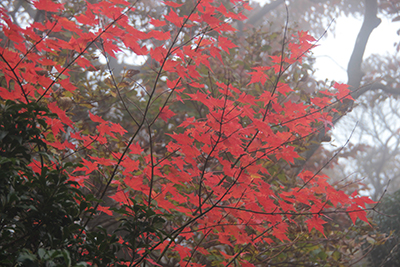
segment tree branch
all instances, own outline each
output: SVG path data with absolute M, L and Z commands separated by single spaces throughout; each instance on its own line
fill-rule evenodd
M 400 88 L 397 88 L 389 87 L 384 84 L 380 82 L 376 82 L 361 88 L 363 89 L 359 90 L 359 94 L 361 95 L 368 91 L 381 90 L 386 93 L 389 94 L 396 95 L 400 95 Z
M 361 28 L 357 37 L 353 52 L 349 61 L 347 70 L 348 78 L 348 84 L 351 90 L 353 91 L 360 87 L 361 81 L 363 74 L 361 70 L 362 59 L 364 54 L 367 43 L 370 35 L 375 28 L 378 27 L 381 22 L 381 19 L 377 17 L 377 0 L 365 0 L 365 11 L 364 20 Z M 354 99 L 358 99 L 357 98 L 366 91 L 361 90 L 352 95 Z

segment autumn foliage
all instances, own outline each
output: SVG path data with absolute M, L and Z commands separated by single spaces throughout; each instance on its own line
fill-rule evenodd
M 138 26 L 135 22 L 136 2 L 117 0 L 100 1 L 94 4 L 86 2 L 82 11 L 71 17 L 63 16 L 69 5 L 49 0 L 38 0 L 32 4 L 47 17 L 42 23 L 33 23 L 21 28 L 9 18 L 6 11 L 0 9 L 2 37 L 0 50 L 1 104 L 8 100 L 25 104 L 36 103 L 48 109 L 53 116 L 42 116 L 46 124 L 36 126 L 41 129 L 41 139 L 57 159 L 42 158 L 36 145 L 31 144 L 32 160 L 28 166 L 39 175 L 44 167 L 55 170 L 69 163 L 64 172 L 77 188 L 93 197 L 78 223 L 81 227 L 75 236 L 83 244 L 85 233 L 96 228 L 90 223 L 101 215 L 119 221 L 123 231 L 116 231 L 123 253 L 118 260 L 132 266 L 143 264 L 158 265 L 172 259 L 180 266 L 227 266 L 234 263 L 244 267 L 266 263 L 256 255 L 270 247 L 291 242 L 295 228 L 326 236 L 324 228 L 332 214 L 347 214 L 354 224 L 358 218 L 368 224 L 365 209 L 370 199 L 356 194 L 348 195 L 330 185 L 326 176 L 304 170 L 296 177 L 289 177 L 286 173 L 307 146 L 310 137 L 322 129 L 329 129 L 333 115 L 342 101 L 351 97 L 345 85 L 339 84 L 318 92 L 308 99 L 296 99 L 289 97 L 294 90 L 281 78 L 294 64 L 301 64 L 315 43 L 315 39 L 302 30 L 291 36 L 284 31 L 282 49 L 279 54 L 269 55 L 270 66 L 254 66 L 245 73 L 246 86 L 242 86 L 230 72 L 220 75 L 227 57 L 240 56 L 241 47 L 231 40 L 236 31 L 232 22 L 246 19 L 242 13 L 248 6 L 246 1 L 231 0 L 230 3 L 208 0 L 187 1 L 184 5 L 174 1 L 163 1 L 165 14 L 159 18 L 148 17 L 147 25 Z M 121 53 L 145 57 L 150 64 L 146 81 L 134 69 L 125 69 L 121 75 L 114 74 L 107 58 L 116 57 Z M 110 106 L 118 104 L 120 109 L 101 110 L 101 103 L 89 103 L 97 88 L 101 88 Z M 107 62 L 103 72 L 94 59 L 99 57 Z M 269 90 L 254 90 L 268 86 Z M 120 115 L 112 117 L 111 110 Z M 89 253 L 81 249 L 82 256 Z

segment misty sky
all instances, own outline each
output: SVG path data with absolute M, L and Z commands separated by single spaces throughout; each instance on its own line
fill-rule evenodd
M 343 16 L 336 19 L 337 23 L 336 25 L 335 36 L 331 33 L 328 37 L 321 40 L 320 46 L 313 50 L 314 54 L 317 58 L 315 68 L 317 69 L 315 75 L 320 79 L 328 78 L 330 80 L 334 80 L 342 82 L 346 82 L 347 80 L 346 68 L 359 30 L 362 24 L 362 20 L 351 17 L 347 17 Z M 385 20 L 383 19 L 381 24 L 373 31 L 368 42 L 364 56 L 365 58 L 372 54 L 378 54 L 383 55 L 388 54 L 395 55 L 395 50 L 394 43 L 400 39 L 396 32 L 400 27 L 400 23 L 394 23 L 389 20 Z

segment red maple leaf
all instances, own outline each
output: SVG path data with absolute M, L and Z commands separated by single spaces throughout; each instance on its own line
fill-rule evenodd
M 354 100 L 352 96 L 351 95 L 351 90 L 349 89 L 347 84 L 340 84 L 336 82 L 335 82 L 333 86 L 334 88 L 338 90 L 338 95 L 337 93 L 338 100 L 342 101 L 341 102 L 345 99 L 347 99 Z
M 161 27 L 166 25 L 166 22 L 164 21 L 159 20 L 152 18 L 151 17 L 150 24 L 151 24 L 155 26 L 156 27 Z
M 220 48 L 229 54 L 229 49 L 234 48 L 239 46 L 236 45 L 231 41 L 227 38 L 222 36 L 219 36 L 218 39 L 218 43 Z
M 251 80 L 248 85 L 259 82 L 263 85 L 265 84 L 265 83 L 268 79 L 268 75 L 264 73 L 264 71 L 270 69 L 270 67 L 255 67 L 251 69 L 253 69 L 257 71 L 247 73 L 251 75 Z
M 183 18 L 178 16 L 176 12 L 173 10 L 171 10 L 168 15 L 166 15 L 164 16 L 166 20 L 167 20 L 174 24 L 175 26 L 180 27 L 182 26 L 183 22 Z
M 92 112 L 89 112 L 89 116 L 92 121 L 95 122 L 101 123 L 105 123 L 107 122 L 100 117 L 91 113 Z
M 51 12 L 57 12 L 64 9 L 64 4 L 59 3 L 55 3 L 51 0 L 39 0 L 35 2 L 34 1 L 34 5 L 37 9 L 46 11 Z
M 168 122 L 168 119 L 172 117 L 176 114 L 170 110 L 168 106 L 164 107 L 163 110 L 160 106 L 160 112 L 159 117 L 165 121 L 166 122 Z
M 313 217 L 305 221 L 305 222 L 307 225 L 309 232 L 314 228 L 320 232 L 325 236 L 324 231 L 323 224 L 326 224 L 327 222 L 320 218 L 321 217 L 317 214 L 316 213 Z

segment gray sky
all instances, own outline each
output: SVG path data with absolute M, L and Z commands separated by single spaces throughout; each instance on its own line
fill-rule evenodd
M 313 50 L 314 54 L 317 58 L 315 68 L 317 69 L 315 74 L 318 79 L 325 80 L 323 79 L 335 80 L 339 82 L 347 82 L 347 76 L 346 69 L 357 35 L 362 23 L 361 19 L 357 19 L 352 17 L 347 17 L 343 16 L 336 19 L 337 24 L 336 25 L 335 35 L 331 34 L 322 40 L 319 47 L 317 47 Z M 382 22 L 372 33 L 368 42 L 364 56 L 365 58 L 372 54 L 379 54 L 383 55 L 388 54 L 395 55 L 395 50 L 394 43 L 400 39 L 396 32 L 399 29 L 400 25 L 389 20 L 382 20 Z
M 362 18 L 358 19 L 351 17 L 344 16 L 336 18 L 336 27 L 334 33 L 329 33 L 327 38 L 322 39 L 319 46 L 313 49 L 313 53 L 317 58 L 315 68 L 316 69 L 315 76 L 321 80 L 334 80 L 343 83 L 347 81 L 347 76 L 346 69 L 359 30 L 362 24 Z M 389 20 L 383 20 L 379 27 L 375 29 L 370 37 L 364 56 L 365 58 L 372 54 L 390 54 L 394 55 L 395 53 L 394 43 L 400 41 L 400 37 L 396 33 L 400 27 L 400 23 L 393 23 Z M 251 0 L 258 2 L 262 5 L 271 0 Z M 318 36 L 313 37 L 318 38 Z

